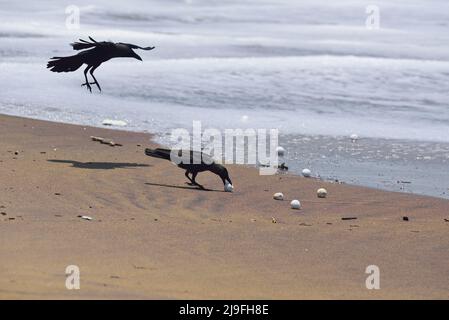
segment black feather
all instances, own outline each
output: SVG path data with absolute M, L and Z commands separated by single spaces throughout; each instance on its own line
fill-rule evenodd
M 47 63 L 47 67 L 48 69 L 49 67 L 52 72 L 72 72 L 80 68 L 83 63 L 83 61 L 81 57 L 77 55 L 73 55 L 75 56 L 63 57 L 54 57 Z

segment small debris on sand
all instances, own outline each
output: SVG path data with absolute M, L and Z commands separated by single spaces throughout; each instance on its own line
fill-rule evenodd
M 104 142 L 104 138 L 93 136 L 90 137 L 92 141 Z
M 1 212 L 0 214 L 4 216 L 8 215 L 7 214 L 6 212 Z
M 272 217 L 272 223 L 277 223 L 277 222 L 276 218 Z
M 109 143 L 109 145 L 114 147 L 117 146 L 122 146 L 122 144 L 116 143 L 113 141 L 109 141 L 108 145 Z
M 118 146 L 119 147 L 124 146 L 121 144 L 117 143 L 112 140 L 107 140 L 101 137 L 92 136 L 90 137 L 92 141 L 99 142 L 99 143 L 108 145 L 114 147 Z
M 406 216 L 405 215 L 402 219 L 404 220 L 402 221 L 409 221 L 409 218 Z
M 345 221 L 348 220 L 355 220 L 359 218 L 356 217 L 342 217 L 341 219 Z
M 90 221 L 94 219 L 93 218 L 89 216 L 83 216 L 79 215 L 78 217 L 82 219 Z
M 62 194 L 60 193 L 54 193 L 54 195 L 59 196 Z
M 449 219 L 444 218 L 446 219 L 444 219 L 445 222 L 449 222 Z
M 313 225 L 312 224 L 302 223 L 298 224 L 301 226 L 305 226 L 309 227 Z
M 133 264 L 131 265 L 135 268 L 133 269 L 142 270 L 146 269 L 146 267 L 142 266 L 138 266 Z

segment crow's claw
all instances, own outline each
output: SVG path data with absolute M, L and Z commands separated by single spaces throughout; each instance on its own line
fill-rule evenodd
M 90 91 L 91 91 L 90 85 L 94 85 L 95 84 L 101 93 L 102 90 L 100 86 L 97 82 L 91 82 L 88 84 L 85 83 L 80 86 L 87 86 Z
M 91 84 L 87 82 L 85 83 L 84 83 L 80 86 L 86 86 L 88 90 L 92 93 L 92 89 L 90 85 Z
M 195 186 L 202 190 L 206 190 L 203 186 L 197 183 L 186 182 L 184 183 L 190 186 Z

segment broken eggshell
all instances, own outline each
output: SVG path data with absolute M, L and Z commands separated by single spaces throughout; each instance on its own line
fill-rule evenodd
M 278 200 L 284 200 L 284 196 L 283 193 L 279 192 L 277 194 L 276 192 L 273 196 L 273 199 Z
M 317 194 L 318 198 L 326 198 L 327 196 L 327 190 L 323 188 L 319 188 L 317 191 Z

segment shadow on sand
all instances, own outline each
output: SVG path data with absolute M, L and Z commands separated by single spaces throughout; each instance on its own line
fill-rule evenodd
M 146 167 L 150 167 L 151 166 L 146 164 L 132 163 L 107 162 L 80 162 L 72 160 L 59 160 L 53 159 L 55 160 L 46 160 L 49 162 L 70 164 L 75 168 L 89 169 L 106 170 L 124 168 Z
M 146 185 L 162 187 L 173 188 L 179 189 L 194 190 L 200 191 L 215 192 L 222 192 L 221 190 L 217 190 L 209 189 L 206 188 L 202 189 L 198 187 L 194 186 L 188 186 L 170 185 L 165 184 L 151 183 L 147 182 Z

